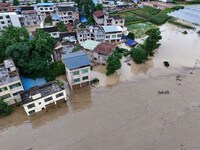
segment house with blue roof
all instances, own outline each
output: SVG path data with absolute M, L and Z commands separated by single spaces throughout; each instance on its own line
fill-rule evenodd
M 37 11 L 39 15 L 46 15 L 50 14 L 54 12 L 54 3 L 38 3 L 37 6 Z
M 77 52 L 65 54 L 62 55 L 62 60 L 65 65 L 66 71 L 66 75 L 70 88 L 73 89 L 75 87 L 80 87 L 91 84 L 90 83 L 91 77 L 91 72 L 90 67 L 91 63 L 89 58 L 87 54 L 83 51 L 79 51 Z

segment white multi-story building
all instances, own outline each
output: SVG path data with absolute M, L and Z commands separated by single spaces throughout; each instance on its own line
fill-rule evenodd
M 70 24 L 74 23 L 75 20 L 79 20 L 79 14 L 75 7 L 76 6 L 57 6 L 57 14 L 60 19 L 60 20 L 64 22 L 64 24 Z
M 54 3 L 38 3 L 37 6 L 37 11 L 39 15 L 48 15 L 54 12 Z
M 55 105 L 59 102 L 63 100 L 66 101 L 67 99 L 67 97 L 66 90 L 57 83 L 57 81 L 54 81 L 41 86 L 34 87 L 25 92 L 21 93 L 21 97 L 23 104 L 23 106 L 28 116 L 29 115 L 38 112 L 47 108 L 53 105 Z
M 11 59 L 4 60 L 4 63 L 0 64 L 0 99 L 1 99 L 9 105 L 11 105 L 16 104 L 16 103 L 21 101 L 21 98 L 19 93 L 24 91 L 24 89 L 21 82 L 18 72 L 12 59 Z
M 71 89 L 73 89 L 74 86 L 77 86 L 82 87 L 82 86 L 90 84 L 91 77 L 91 73 L 90 66 L 91 63 L 87 54 L 83 51 L 79 51 L 74 53 L 66 54 L 62 55 L 62 60 L 65 65 L 66 71 L 66 73 L 67 79 Z
M 10 25 L 17 27 L 21 27 L 21 23 L 20 23 L 18 15 L 14 12 L 6 12 L 4 13 L 0 13 L 0 31 L 3 30 Z
M 119 26 L 102 26 L 102 29 L 105 35 L 105 40 L 103 41 L 113 43 L 121 42 L 122 33 L 123 29 Z

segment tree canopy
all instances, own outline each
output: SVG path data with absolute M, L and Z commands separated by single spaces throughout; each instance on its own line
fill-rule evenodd
M 15 6 L 19 5 L 19 0 L 13 0 L 13 5 Z
M 147 52 L 146 54 L 145 48 L 144 50 L 141 46 L 136 47 L 138 48 L 132 48 L 130 54 L 134 61 L 138 64 L 142 63 L 146 60 L 147 56 Z
M 63 21 L 60 21 L 56 23 L 56 27 L 57 26 L 59 31 L 64 32 L 66 32 L 66 26 L 65 26 Z

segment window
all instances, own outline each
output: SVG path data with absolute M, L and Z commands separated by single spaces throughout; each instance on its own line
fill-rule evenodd
M 111 37 L 110 36 L 106 36 L 107 39 Z
M 6 87 L 2 87 L 1 89 L 0 87 L 0 92 L 2 92 L 8 90 L 8 88 Z
M 11 23 L 11 21 L 9 20 L 6 22 Z
M 1 24 L 5 24 L 5 22 L 3 21 L 1 21 Z
M 60 97 L 64 95 L 63 92 L 62 93 L 56 94 L 56 98 Z
M 3 16 L 0 16 L 0 19 L 3 19 Z
M 37 103 L 40 105 L 41 105 L 41 102 Z
M 115 24 L 118 24 L 118 21 L 116 21 Z
M 24 91 L 20 91 L 12 94 L 14 95 L 12 96 L 15 96 Z
M 53 8 L 50 8 L 50 10 L 53 10 Z
M 65 15 L 66 15 L 66 13 L 62 13 Z
M 52 33 L 53 36 L 57 36 L 57 33 Z
M 88 76 L 86 76 L 81 79 L 83 80 L 88 80 Z
M 53 100 L 53 98 L 51 97 L 49 97 L 43 100 L 46 102 Z
M 7 20 L 9 18 L 11 17 L 8 15 L 6 15 Z
M 33 103 L 28 105 L 27 106 L 28 109 L 35 107 L 35 104 Z
M 32 110 L 27 113 L 31 114 L 35 113 L 35 110 Z
M 72 12 L 68 12 L 68 15 L 72 15 Z
M 118 33 L 117 37 L 121 37 L 123 35 L 119 34 Z
M 78 79 L 74 79 L 74 83 L 79 82 L 80 82 L 80 78 L 76 78 Z
M 9 94 L 5 94 L 7 95 L 0 96 L 0 100 L 1 98 L 3 100 L 8 98 L 12 96 Z
M 123 23 L 123 21 L 120 21 L 120 23 Z
M 112 38 L 116 38 L 116 35 L 112 35 Z
M 40 10 L 43 10 L 43 8 L 40 8 Z
M 74 71 L 73 73 L 74 77 L 75 75 L 79 75 L 79 71 Z
M 48 10 L 48 8 L 45 8 L 45 10 Z
M 82 69 L 82 74 L 87 73 L 88 73 L 88 69 Z
M 13 89 L 21 86 L 21 83 L 20 82 L 9 86 L 10 89 Z

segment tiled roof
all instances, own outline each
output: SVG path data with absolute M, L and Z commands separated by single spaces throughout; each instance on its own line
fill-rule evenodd
M 69 53 L 71 54 L 66 54 L 62 55 L 62 58 L 65 64 L 68 69 L 74 69 L 79 68 L 81 67 L 90 65 L 90 63 L 91 63 L 87 54 L 83 51 L 77 51 L 79 52 Z
M 114 44 L 106 42 L 101 42 L 103 43 L 98 44 L 96 48 L 95 47 L 94 52 L 105 55 L 107 55 L 111 54 L 113 50 L 116 46 Z
M 98 10 L 99 11 L 94 11 L 93 14 L 96 18 L 98 18 L 105 15 L 104 14 L 103 12 Z

